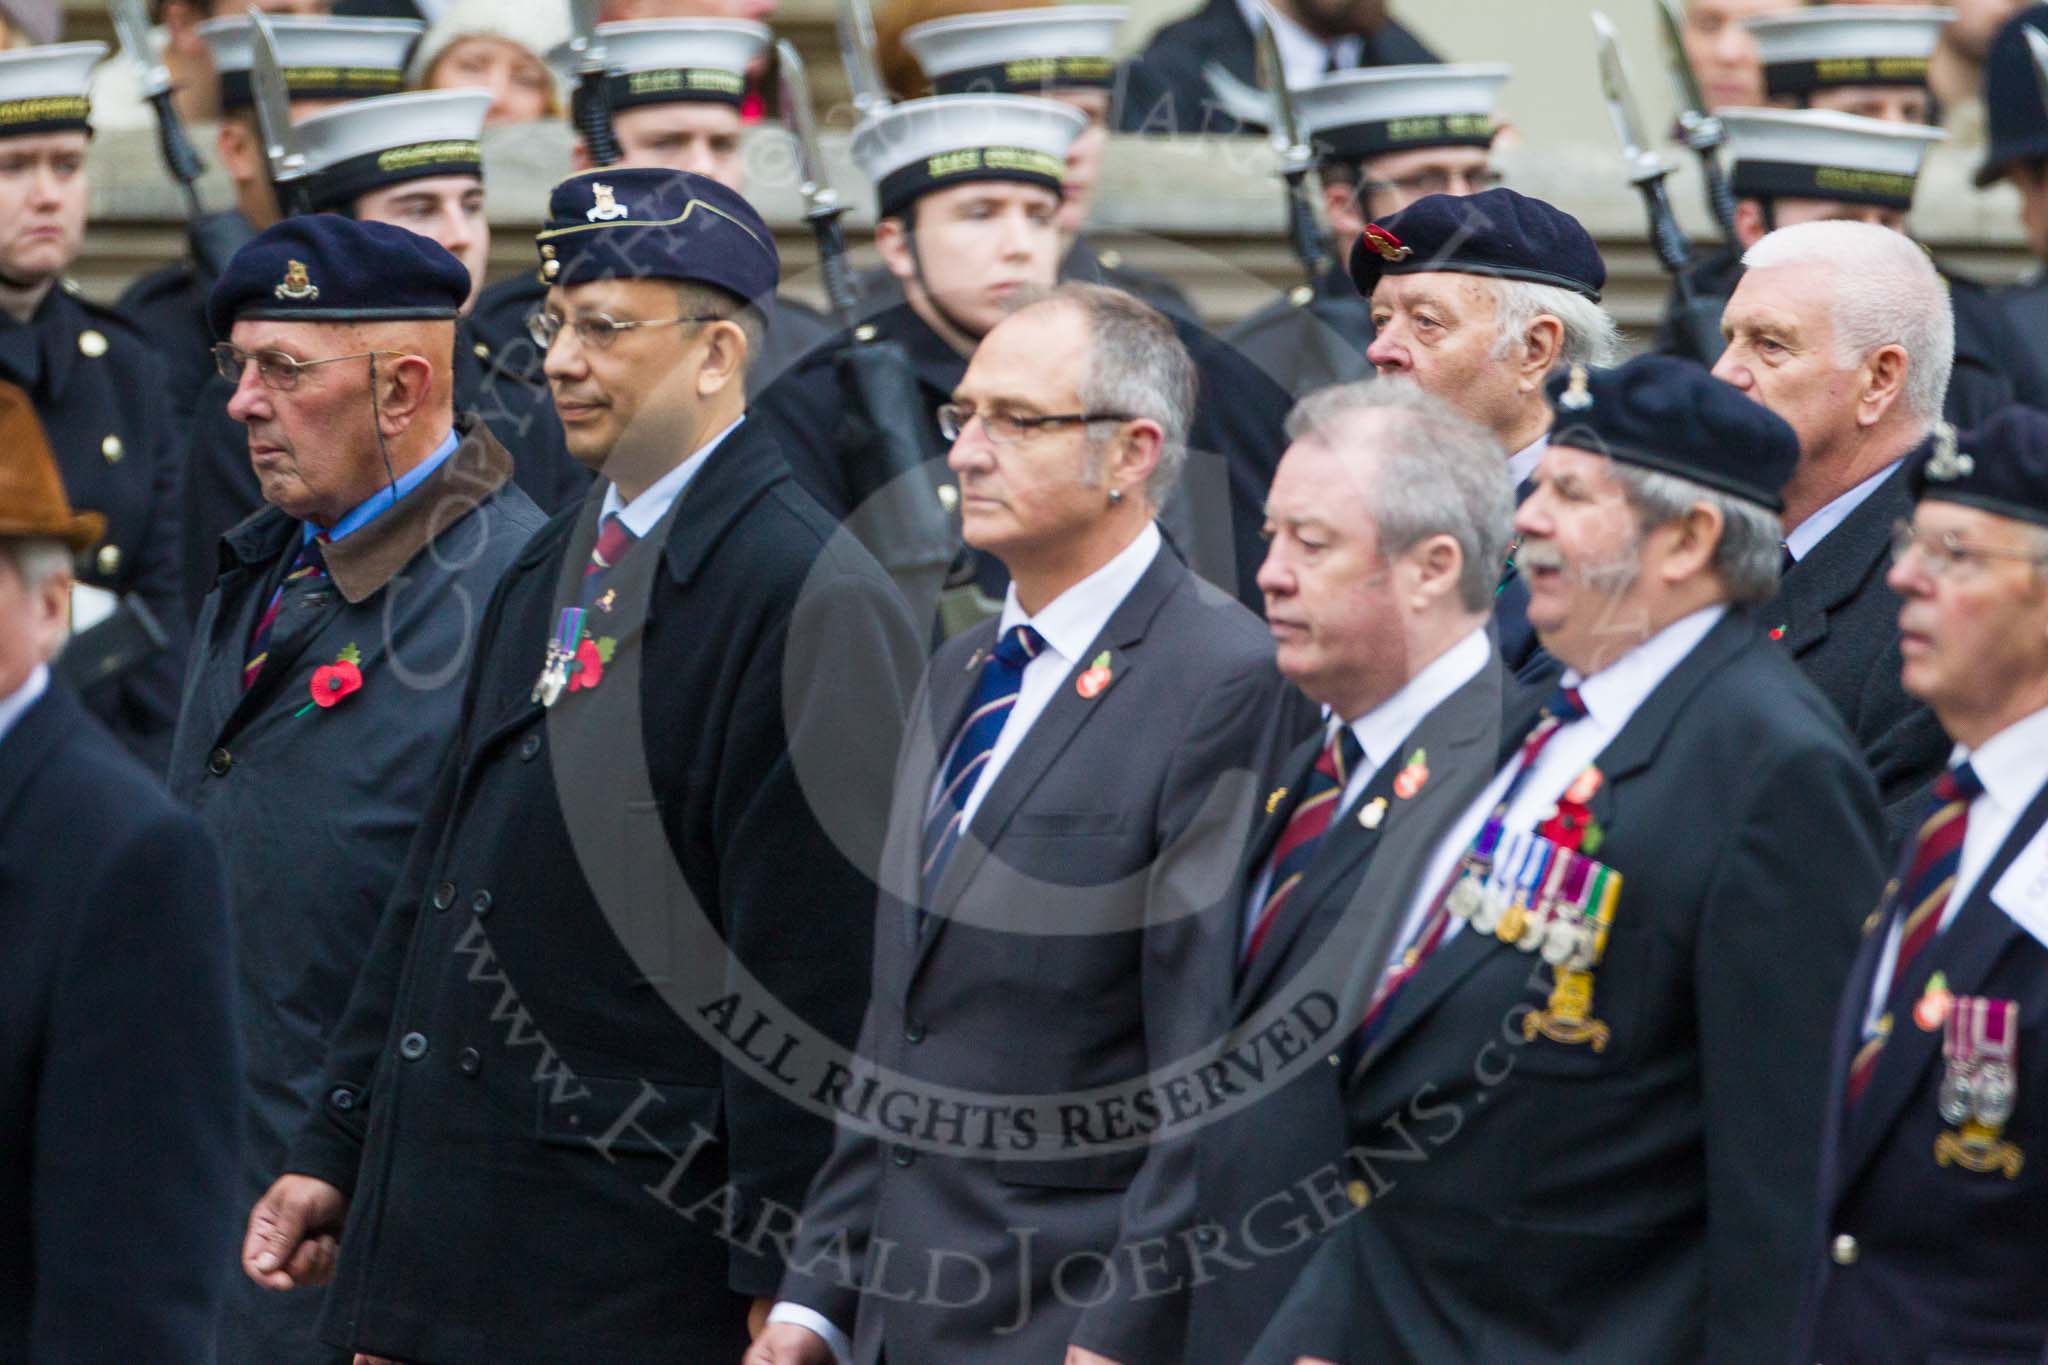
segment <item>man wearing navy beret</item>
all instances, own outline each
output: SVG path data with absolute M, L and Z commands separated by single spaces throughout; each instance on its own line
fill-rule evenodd
M 1348 1077 L 1350 1220 L 1303 1274 L 1252 1359 L 1264 1362 L 1620 1361 L 1748 1363 L 1782 1359 L 1795 1314 L 1805 1231 L 1810 1223 L 1832 1008 L 1883 875 L 1874 835 L 1874 787 L 1834 711 L 1766 635 L 1756 609 L 1775 590 L 1777 491 L 1799 454 L 1788 426 L 1688 362 L 1650 356 L 1608 372 L 1576 367 L 1549 386 L 1559 416 L 1517 523 L 1532 625 L 1566 671 L 1548 700 L 1508 719 L 1524 742 L 1438 842 L 1361 1031 L 1362 1059 Z
M 454 320 L 470 284 L 461 263 L 432 241 L 399 228 L 323 215 L 287 220 L 263 232 L 234 255 L 208 301 L 218 364 L 266 505 L 224 537 L 200 619 L 172 754 L 171 785 L 219 840 L 228 868 L 248 1079 L 240 1099 L 247 1139 L 235 1198 L 243 1217 L 283 1168 L 287 1145 L 318 1102 L 329 1033 L 344 1009 L 458 721 L 462 673 L 478 616 L 496 581 L 544 517 L 511 481 L 512 459 L 486 426 L 453 407 Z M 221 1363 L 347 1361 L 315 1335 L 321 1294 L 270 1295 L 238 1275 L 230 1287 L 216 1348 Z
M 1367 228 L 1350 253 L 1350 275 L 1368 302 L 1376 335 L 1366 353 L 1379 376 L 1408 379 L 1484 427 L 1503 446 L 1519 497 L 1525 495 L 1547 440 L 1552 416 L 1543 385 L 1561 364 L 1611 364 L 1619 351 L 1618 329 L 1599 303 L 1607 272 L 1591 237 L 1574 217 L 1542 201 L 1500 187 L 1469 196 L 1428 195 Z M 1524 614 L 1528 594 L 1510 558 L 1496 599 L 1495 616 L 1503 661 L 1511 671 L 1530 679 L 1549 670 Z
M 829 1111 L 789 1079 L 816 1076 L 851 1044 L 865 1004 L 875 891 L 871 877 L 908 687 L 922 644 L 883 570 L 802 492 L 745 401 L 745 378 L 779 269 L 770 231 L 747 201 L 713 181 L 683 172 L 618 168 L 572 176 L 554 188 L 538 254 L 551 290 L 531 324 L 573 455 L 600 476 L 583 503 L 558 515 L 520 554 L 479 619 L 452 751 L 329 1056 L 319 1106 L 252 1220 L 244 1264 L 274 1288 L 334 1276 L 322 1329 L 330 1343 L 371 1355 L 441 1365 L 539 1365 L 738 1360 L 783 1271 L 778 1247 L 831 1138 Z
M 1954 744 L 1946 770 L 1923 805 L 1895 887 L 1869 919 L 1837 1021 L 1808 1294 L 1796 1359 L 1890 1365 L 1944 1358 L 2034 1361 L 2048 1340 L 2048 1265 L 2038 1251 L 2048 1200 L 2041 1145 L 2048 1134 L 2048 416 L 2016 405 L 1960 438 L 1944 431 L 1921 445 L 1905 467 L 1911 512 L 1895 523 L 1890 581 L 1900 599 L 1904 688 L 1931 707 Z

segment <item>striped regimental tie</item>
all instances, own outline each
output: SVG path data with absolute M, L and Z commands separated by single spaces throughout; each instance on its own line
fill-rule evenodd
M 1019 624 L 999 637 L 981 672 L 969 710 L 954 741 L 943 770 L 943 784 L 932 805 L 924 827 L 922 877 L 925 907 L 932 904 L 933 894 L 963 831 L 965 803 L 986 765 L 1019 694 L 1024 669 L 1046 646 L 1043 637 L 1029 625 Z
M 604 578 L 619 562 L 638 538 L 624 523 L 616 512 L 604 518 L 581 581 L 580 604 L 587 607 L 597 598 Z
M 1944 908 L 1953 889 L 1967 827 L 1969 805 L 1985 788 L 1967 761 L 1943 773 L 1933 786 L 1929 810 L 1920 827 L 1891 913 L 1904 916 L 1890 980 L 1882 985 L 1881 996 L 1887 1000 L 1906 978 L 1912 962 L 1939 932 Z M 1851 1061 L 1845 1089 L 1847 1106 L 1853 1107 L 1868 1085 L 1889 1034 L 1893 1010 L 1887 1009 L 1865 1030 L 1860 1047 Z
M 267 660 L 272 630 L 286 591 L 293 585 L 314 577 L 325 578 L 327 574 L 321 548 L 325 540 L 324 536 L 304 541 L 257 623 L 250 639 L 242 682 L 245 691 L 252 687 Z
M 1242 954 L 1242 965 L 1247 965 L 1255 958 L 1278 915 L 1304 877 L 1342 799 L 1344 789 L 1363 757 L 1362 747 L 1350 725 L 1336 724 L 1314 765 L 1301 798 L 1285 824 L 1268 860 L 1267 894 L 1259 909 Z

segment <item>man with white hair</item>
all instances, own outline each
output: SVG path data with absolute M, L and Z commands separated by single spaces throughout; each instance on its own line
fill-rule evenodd
M 1402 920 L 1364 1014 L 1345 1094 L 1349 1146 L 1332 1153 L 1326 1181 L 1356 1211 L 1304 1272 L 1249 1360 L 1264 1365 L 1306 1357 L 1349 1365 L 1686 1361 L 1738 1365 L 1781 1359 L 1795 1318 L 1805 1235 L 1813 1214 L 1833 1006 L 1882 880 L 1873 785 L 1838 717 L 1768 638 L 1758 608 L 1774 590 L 1777 492 L 1799 456 L 1792 430 L 1689 362 L 1651 356 L 1552 383 L 1560 415 L 1532 492 L 1515 515 L 1533 622 L 1566 671 L 1541 709 L 1517 707 L 1506 729 L 1518 742 L 1480 793 L 1447 819 L 1413 891 L 1386 907 Z M 1423 796 L 1434 783 L 1435 750 L 1414 759 Z
M 1769 624 L 1774 635 L 1840 712 L 1874 771 L 1892 834 L 1899 834 L 1919 803 L 1919 793 L 1941 770 L 1948 746 L 1932 713 L 1900 687 L 1899 599 L 1886 582 L 1890 527 L 1910 512 L 1900 464 L 1939 425 L 1955 347 L 1954 324 L 1943 282 L 1923 251 L 1901 234 L 1870 224 L 1820 220 L 1783 228 L 1762 238 L 1744 254 L 1745 273 L 1722 318 L 1727 348 L 1713 372 L 1785 418 L 1800 438 L 1801 458 L 1784 490 L 1782 584 Z
M 1353 280 L 1369 301 L 1376 336 L 1366 354 L 1380 376 L 1408 378 L 1490 432 L 1505 450 L 1518 497 L 1525 495 L 1546 443 L 1552 416 L 1544 382 L 1560 365 L 1610 365 L 1618 352 L 1618 329 L 1598 303 L 1607 272 L 1592 239 L 1574 217 L 1543 202 L 1500 187 L 1471 196 L 1431 195 L 1366 226 L 1349 262 Z M 1495 612 L 1504 664 L 1519 675 L 1539 668 L 1537 645 L 1524 616 L 1527 594 L 1509 557 Z

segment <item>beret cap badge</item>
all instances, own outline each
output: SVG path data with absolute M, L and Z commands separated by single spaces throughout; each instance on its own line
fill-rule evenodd
M 1558 400 L 1558 407 L 1569 412 L 1582 412 L 1592 407 L 1595 401 L 1588 388 L 1589 375 L 1585 364 L 1574 364 L 1571 369 L 1568 387 Z
M 1925 467 L 1925 477 L 1942 482 L 1948 482 L 1970 475 L 1974 469 L 1974 457 L 1958 450 L 1956 430 L 1948 422 L 1939 422 L 1936 429 L 1934 450 Z
M 1367 224 L 1363 231 L 1363 240 L 1366 246 L 1386 261 L 1397 262 L 1406 260 L 1414 254 L 1414 249 L 1404 244 L 1391 232 L 1377 224 Z
M 586 217 L 591 222 L 610 221 L 625 217 L 628 212 L 627 208 L 616 202 L 614 187 L 601 183 L 593 183 L 594 206 L 587 212 Z
M 285 275 L 274 291 L 276 298 L 292 301 L 316 301 L 320 295 L 319 288 L 311 283 L 306 263 L 291 258 L 287 263 Z

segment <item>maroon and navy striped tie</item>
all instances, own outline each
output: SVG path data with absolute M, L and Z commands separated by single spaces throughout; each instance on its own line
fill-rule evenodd
M 1953 889 L 1967 827 L 1969 805 L 1985 788 L 1967 761 L 1943 773 L 1933 786 L 1929 812 L 1921 824 L 1892 912 L 1904 916 L 1891 977 L 1883 992 L 1887 1000 L 1906 978 L 1911 963 L 1939 932 L 1942 914 Z M 1860 1047 L 1851 1061 L 1846 1083 L 1846 1103 L 1852 1107 L 1866 1089 L 1889 1034 L 1890 1009 L 1885 1011 L 1874 1026 L 1866 1029 Z
M 246 692 L 259 677 L 268 656 L 271 633 L 285 593 L 290 586 L 312 577 L 327 577 L 321 547 L 326 537 L 320 536 L 305 540 L 252 632 L 241 685 Z
M 1338 723 L 1317 757 L 1302 794 L 1276 842 L 1268 861 L 1267 894 L 1256 916 L 1242 955 L 1246 965 L 1256 956 L 1278 915 L 1304 877 L 1342 799 L 1344 789 L 1363 757 L 1363 749 L 1351 726 Z
M 587 606 L 596 598 L 602 578 L 618 564 L 637 538 L 616 512 L 605 516 L 589 559 L 584 568 L 581 589 L 582 604 Z

